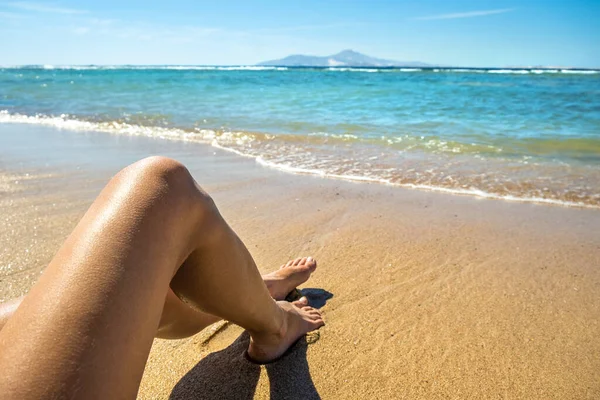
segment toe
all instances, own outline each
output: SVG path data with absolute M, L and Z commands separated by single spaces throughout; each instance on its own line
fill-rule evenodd
M 301 262 L 303 258 L 298 258 L 294 260 L 293 266 L 298 266 Z
M 295 300 L 292 304 L 298 307 L 304 307 L 308 306 L 308 299 L 304 296 L 302 297 L 296 301 Z

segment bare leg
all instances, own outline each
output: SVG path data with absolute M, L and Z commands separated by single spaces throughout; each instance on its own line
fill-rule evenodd
M 182 302 L 173 292 L 169 289 L 164 306 L 156 337 L 167 339 L 178 339 L 188 337 L 197 333 L 212 324 L 222 319 L 219 317 L 193 309 Z M 277 300 L 283 300 L 287 294 L 297 286 L 305 282 L 316 268 L 316 261 L 310 257 L 304 257 L 289 261 L 278 269 L 268 274 L 262 276 L 271 296 Z M 25 296 L 0 304 L 0 330 L 15 312 Z
M 54 258 L 38 282 L 0 333 L 0 397 L 9 399 L 50 398 L 135 398 L 154 335 L 157 330 L 170 284 L 177 296 L 195 307 L 240 325 L 249 331 L 252 339 L 248 354 L 262 361 L 277 358 L 299 337 L 323 324 L 319 313 L 309 307 L 298 307 L 286 302 L 275 302 L 271 297 L 246 248 L 221 217 L 209 196 L 199 189 L 185 168 L 179 163 L 163 158 L 151 158 L 135 164 L 118 174 L 102 192 Z
M 24 298 L 24 296 L 2 303 L 0 306 L 0 331 L 3 327 L 14 313 Z
M 177 339 L 187 337 L 196 334 L 206 327 L 222 319 L 220 317 L 196 310 L 185 304 L 169 289 L 165 303 L 158 330 L 156 336 L 160 338 L 169 339 Z M 305 282 L 315 270 L 317 265 L 315 260 L 310 257 L 304 257 L 289 261 L 278 269 L 262 277 L 272 298 L 276 300 L 283 300 L 289 292 L 299 285 Z M 0 329 L 3 324 L 0 320 Z M 307 305 L 303 301 L 302 305 Z

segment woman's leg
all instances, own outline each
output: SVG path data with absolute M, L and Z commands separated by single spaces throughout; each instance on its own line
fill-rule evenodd
M 178 339 L 188 337 L 197 333 L 209 325 L 221 320 L 220 317 L 199 311 L 185 304 L 175 295 L 173 291 L 169 290 L 166 299 L 156 337 L 167 339 Z M 289 261 L 278 269 L 268 274 L 263 275 L 262 278 L 272 298 L 276 300 L 283 300 L 295 288 L 306 281 L 317 266 L 316 261 L 310 257 L 304 257 Z M 0 330 L 3 322 L 0 319 Z M 2 312 L 0 307 L 0 317 Z
M 183 166 L 172 160 L 154 157 L 135 164 L 122 171 L 107 185 L 61 248 L 39 280 L 0 333 L 0 386 L 3 398 L 135 398 L 153 338 L 157 330 L 170 283 L 177 296 L 197 308 L 240 325 L 249 331 L 252 338 L 249 355 L 263 361 L 279 357 L 299 336 L 324 324 L 319 313 L 310 307 L 297 307 L 287 302 L 275 302 L 270 296 L 247 250 L 222 218 L 209 196 L 200 189 Z
M 169 289 L 164 305 L 156 337 L 167 339 L 178 339 L 188 337 L 197 333 L 208 326 L 222 319 L 213 315 L 198 311 L 185 304 Z M 305 282 L 316 268 L 316 261 L 310 257 L 304 257 L 289 261 L 278 269 L 268 274 L 263 275 L 262 278 L 265 283 L 270 294 L 275 300 L 283 300 L 289 292 L 299 285 Z M 23 296 L 0 304 L 0 330 L 15 312 L 25 296 Z
M 24 296 L 18 298 L 10 300 L 1 304 L 0 305 L 0 331 L 3 327 L 8 321 L 12 316 L 24 298 Z

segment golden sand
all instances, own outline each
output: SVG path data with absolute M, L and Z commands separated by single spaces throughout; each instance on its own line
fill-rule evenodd
M 139 399 L 228 398 L 405 398 L 409 399 L 466 398 L 600 399 L 600 212 L 504 202 L 413 191 L 377 185 L 348 183 L 303 176 L 287 175 L 263 169 L 246 160 L 224 159 L 220 165 L 191 166 L 192 173 L 213 195 L 221 211 L 246 244 L 263 272 L 270 271 L 292 257 L 312 255 L 318 260 L 318 268 L 303 289 L 322 308 L 327 326 L 297 344 L 285 358 L 268 366 L 253 365 L 242 356 L 249 340 L 240 327 L 222 322 L 193 337 L 178 341 L 155 340 L 139 393 Z M 26 293 L 109 175 L 82 171 L 73 186 L 73 178 L 52 175 L 52 171 L 4 171 L 0 180 L 0 300 Z M 21 180 L 13 177 L 27 172 L 36 178 Z

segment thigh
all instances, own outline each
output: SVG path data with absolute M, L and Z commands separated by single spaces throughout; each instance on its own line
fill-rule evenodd
M 135 398 L 150 348 L 158 327 L 170 280 L 193 246 L 190 239 L 195 228 L 195 212 L 192 199 L 195 186 L 190 176 L 177 165 L 163 165 L 155 160 L 149 163 L 130 167 L 111 181 L 85 215 L 16 312 L 0 333 L 0 386 L 3 398 L 100 398 Z

